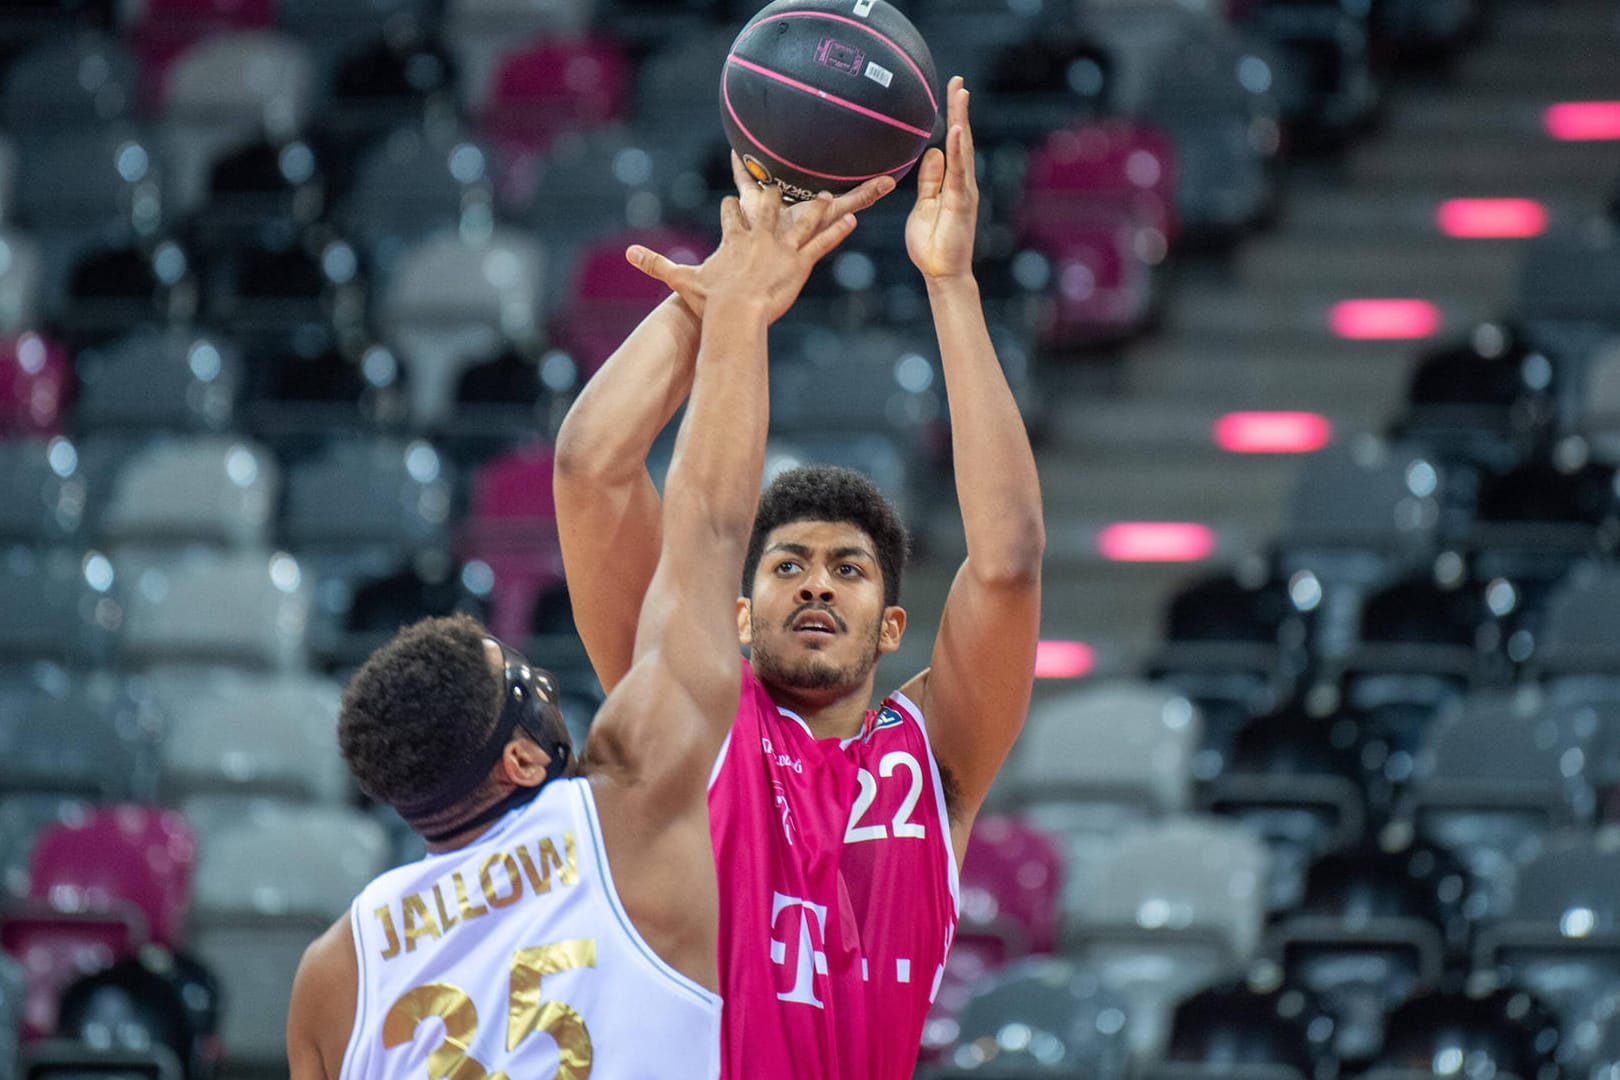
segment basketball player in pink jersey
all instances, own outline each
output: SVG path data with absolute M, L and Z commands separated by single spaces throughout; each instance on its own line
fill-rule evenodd
M 752 649 L 735 726 L 712 775 L 709 799 L 720 885 L 724 1069 L 731 1078 L 890 1080 L 912 1075 L 921 1031 L 957 921 L 956 876 L 975 816 L 1027 713 L 1038 633 L 1044 528 L 1033 452 L 988 334 L 971 262 L 978 207 L 967 90 L 954 78 L 948 91 L 949 130 L 944 151 L 930 150 L 918 168 L 918 198 L 905 228 L 908 252 L 927 283 L 950 402 L 955 478 L 969 552 L 945 604 L 929 667 L 871 709 L 878 658 L 898 647 L 907 622 L 898 600 L 906 530 L 872 485 L 848 471 L 812 467 L 787 474 L 766 490 L 752 536 L 738 604 L 738 638 Z M 581 394 L 558 436 L 556 495 L 565 563 L 578 626 L 603 686 L 614 687 L 628 670 L 636 620 L 660 537 L 660 507 L 644 457 L 687 392 L 705 296 L 693 283 L 695 271 L 638 248 L 630 257 L 675 293 L 633 333 Z M 839 408 L 839 385 L 820 387 L 828 410 Z
M 749 185 L 724 204 L 721 248 L 690 276 L 707 300 L 688 412 L 670 471 L 660 547 L 625 672 L 593 722 L 585 768 L 576 768 L 552 681 L 466 617 L 427 620 L 406 629 L 369 659 L 347 689 L 338 727 L 342 750 L 363 791 L 393 806 L 429 843 L 425 859 L 389 871 L 367 886 L 344 917 L 309 948 L 299 968 L 289 1009 L 288 1058 L 294 1080 L 373 1080 L 553 1076 L 575 1080 L 710 1080 L 719 1073 L 716 881 L 705 782 L 737 710 L 740 663 L 735 651 L 735 590 L 758 497 L 767 419 L 766 332 L 773 297 L 795 297 L 814 263 L 847 236 L 855 221 L 827 200 L 788 216 L 777 193 Z

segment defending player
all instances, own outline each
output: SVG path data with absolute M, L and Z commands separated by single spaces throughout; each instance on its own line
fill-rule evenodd
M 907 618 L 897 599 L 906 546 L 905 530 L 870 484 L 843 470 L 805 469 L 776 481 L 761 500 L 738 605 L 738 636 L 753 650 L 736 725 L 710 787 L 710 806 L 720 878 L 724 1066 L 730 1076 L 896 1078 L 911 1076 L 923 1024 L 957 920 L 956 875 L 974 817 L 1027 712 L 1038 632 L 1043 527 L 1038 480 L 1027 435 L 990 341 L 971 264 L 978 203 L 966 90 L 958 78 L 949 87 L 947 149 L 929 151 L 918 170 L 919 196 L 905 229 L 908 251 L 927 283 L 950 400 L 956 482 L 969 553 L 950 591 L 928 668 L 871 711 L 877 657 L 898 647 Z M 694 325 L 705 300 L 689 269 L 637 250 L 641 267 L 677 292 L 630 337 L 581 395 L 559 435 L 556 493 L 565 564 L 579 628 L 601 682 L 612 688 L 628 667 L 633 628 L 656 549 L 661 514 L 644 455 L 687 391 Z M 820 386 L 827 410 L 839 408 L 840 386 Z
M 777 194 L 752 185 L 724 204 L 722 245 L 691 277 L 707 296 L 690 405 L 669 476 L 662 542 L 625 671 L 592 725 L 586 776 L 576 769 L 551 680 L 467 618 L 432 619 L 408 628 L 370 658 L 346 691 L 339 727 L 343 753 L 365 792 L 395 807 L 429 842 L 428 857 L 380 876 L 306 953 L 295 982 L 288 1025 L 288 1056 L 295 1080 L 425 1077 L 477 1080 L 500 1075 L 582 1078 L 713 1078 L 719 1067 L 716 885 L 704 784 L 737 707 L 739 675 L 734 618 L 735 589 L 757 500 L 766 426 L 766 297 L 796 295 L 814 262 L 841 241 L 855 224 L 825 201 L 788 218 Z

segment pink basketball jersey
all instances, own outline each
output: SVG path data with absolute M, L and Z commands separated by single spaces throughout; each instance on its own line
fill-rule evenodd
M 940 778 L 917 707 L 897 692 L 868 714 L 859 735 L 846 740 L 814 738 L 803 719 L 775 705 L 746 662 L 737 718 L 710 781 L 709 804 L 720 894 L 719 955 L 723 999 L 722 1076 L 734 1080 L 900 1080 L 913 1075 L 923 1023 L 935 993 L 958 918 L 958 884 Z

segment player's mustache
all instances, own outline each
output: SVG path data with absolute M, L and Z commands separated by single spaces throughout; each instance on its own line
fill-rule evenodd
M 803 613 L 813 610 L 823 612 L 830 618 L 840 633 L 847 633 L 848 627 L 842 618 L 828 605 L 812 601 L 804 604 L 794 610 L 784 624 L 784 629 L 789 631 L 793 629 L 794 624 Z

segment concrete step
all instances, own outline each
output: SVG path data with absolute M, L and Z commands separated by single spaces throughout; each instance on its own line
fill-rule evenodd
M 1511 191 L 1547 184 L 1587 184 L 1591 190 L 1600 190 L 1611 182 L 1620 166 L 1620 148 L 1608 143 L 1565 143 L 1547 139 L 1535 143 L 1515 134 L 1484 136 L 1463 135 L 1415 140 L 1386 137 L 1368 144 L 1353 155 L 1349 167 L 1350 180 L 1357 185 L 1455 185 L 1459 191 L 1481 188 Z
M 1510 241 L 1464 241 L 1418 232 L 1402 240 L 1337 236 L 1327 241 L 1303 230 L 1297 233 L 1279 233 L 1259 239 L 1244 248 L 1238 260 L 1241 281 L 1269 294 L 1279 289 L 1304 285 L 1350 295 L 1420 296 L 1435 289 L 1457 290 L 1505 301 L 1511 291 L 1520 256 L 1520 244 Z
M 1620 33 L 1609 32 L 1600 24 L 1584 39 L 1560 34 L 1542 35 L 1484 48 L 1462 58 L 1455 73 L 1460 88 L 1498 92 L 1521 92 L 1527 95 L 1554 94 L 1554 100 L 1585 94 L 1600 94 L 1615 86 L 1614 66 L 1616 50 L 1620 50 Z
M 1461 190 L 1455 185 L 1364 186 L 1352 190 L 1314 185 L 1290 191 L 1281 209 L 1276 234 L 1291 237 L 1296 232 L 1324 239 L 1351 239 L 1369 245 L 1407 242 L 1416 238 L 1439 239 L 1438 215 L 1441 204 L 1453 198 L 1535 198 L 1547 209 L 1549 229 L 1571 226 L 1593 213 L 1594 193 L 1589 182 L 1561 188 L 1526 183 Z
M 1174 430 L 1196 433 L 1202 445 L 1208 445 L 1212 425 L 1219 416 L 1234 411 L 1310 411 L 1326 416 L 1339 434 L 1379 429 L 1399 409 L 1412 367 L 1421 349 L 1406 343 L 1329 341 L 1305 347 L 1277 347 L 1271 344 L 1150 347 L 1132 359 L 1129 382 L 1136 395 L 1169 408 L 1166 420 L 1155 422 L 1151 415 L 1131 417 L 1122 410 L 1109 410 L 1109 424 L 1091 423 L 1080 429 L 1093 442 L 1118 432 L 1121 439 L 1132 433 L 1165 431 L 1166 442 Z
M 1246 342 L 1253 344 L 1280 339 L 1297 340 L 1310 334 L 1330 338 L 1330 313 L 1337 302 L 1358 297 L 1356 291 L 1322 289 L 1313 282 L 1302 282 L 1264 294 L 1252 288 L 1193 284 L 1179 288 L 1165 320 L 1166 327 L 1187 335 L 1204 337 L 1214 343 Z M 1497 297 L 1438 287 L 1426 290 L 1418 297 L 1437 305 L 1441 319 L 1440 334 L 1457 331 L 1503 314 Z

